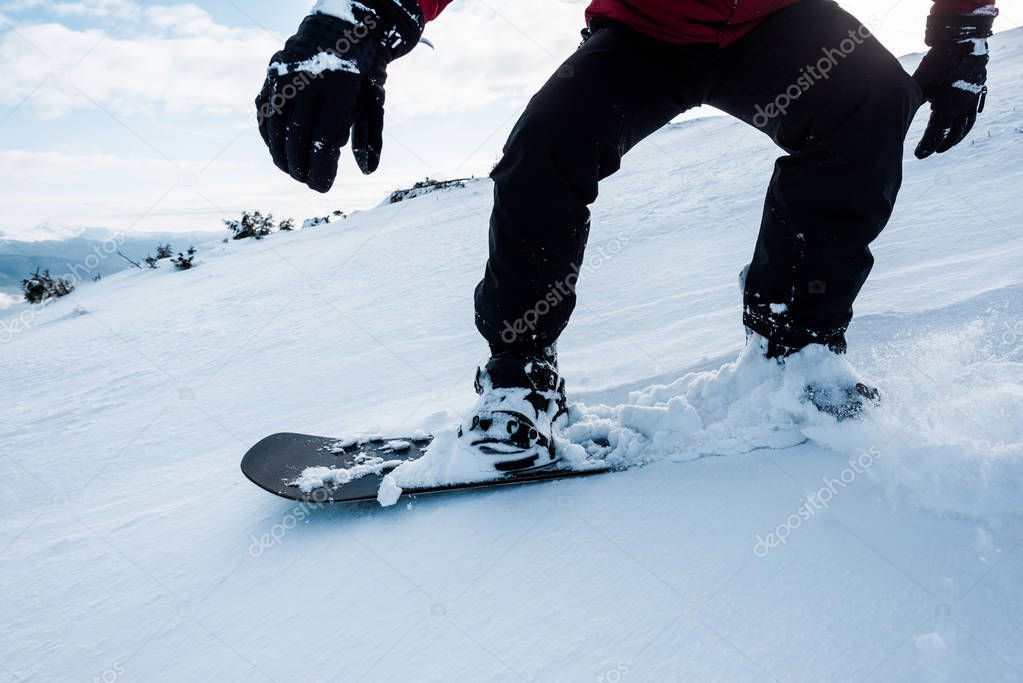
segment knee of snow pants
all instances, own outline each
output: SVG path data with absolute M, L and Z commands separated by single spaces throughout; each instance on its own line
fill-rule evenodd
M 599 181 L 619 170 L 623 154 L 644 137 L 670 121 L 683 107 L 648 65 L 661 62 L 653 54 L 668 47 L 627 30 L 611 27 L 599 30 L 563 64 L 528 105 L 505 146 L 504 155 L 491 174 L 494 182 L 494 205 L 490 225 L 490 256 L 484 276 L 476 290 L 476 324 L 495 352 L 530 353 L 553 344 L 567 324 L 576 304 L 576 286 L 580 277 L 589 230 L 589 205 L 596 200 Z
M 619 156 L 614 149 L 597 141 L 602 137 L 592 124 L 570 132 L 564 125 L 573 114 L 565 110 L 560 116 L 547 103 L 534 101 L 513 130 L 503 157 L 491 174 L 494 184 L 494 203 L 490 226 L 490 256 L 483 279 L 476 288 L 476 323 L 493 348 L 530 352 L 554 343 L 574 310 L 576 299 L 575 291 L 582 265 L 589 227 L 589 204 L 596 199 L 599 174 L 609 174 L 618 169 Z
M 829 1 L 803 0 L 753 33 L 744 48 L 753 54 L 784 35 L 789 38 L 781 54 L 752 68 L 755 86 L 737 95 L 734 89 L 725 99 L 726 109 L 765 132 L 789 154 L 777 160 L 767 194 L 760 231 L 745 284 L 744 324 L 784 348 L 798 349 L 812 343 L 827 344 L 840 351 L 845 347 L 844 334 L 852 318 L 854 302 L 874 263 L 869 246 L 888 223 L 901 183 L 905 140 L 910 125 L 923 100 L 920 88 L 895 59 L 856 19 Z

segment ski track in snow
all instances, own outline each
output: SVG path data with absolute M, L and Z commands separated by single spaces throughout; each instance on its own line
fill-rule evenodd
M 247 447 L 270 433 L 439 435 L 426 477 L 465 474 L 451 431 L 473 402 L 472 373 L 487 351 L 472 327 L 471 292 L 482 271 L 492 187 L 483 180 L 263 241 L 203 244 L 194 270 L 124 271 L 36 311 L 13 305 L 0 319 L 3 402 L 0 406 L 0 579 L 5 594 L 0 627 L 0 678 L 15 680 L 209 680 L 518 681 L 1022 681 L 1023 671 L 1023 242 L 1023 144 L 1017 104 L 1023 99 L 1023 30 L 993 38 L 989 103 L 967 143 L 921 163 L 911 156 L 927 117 L 922 110 L 907 141 L 905 187 L 891 224 L 874 246 L 878 264 L 857 305 L 848 363 L 806 356 L 781 370 L 740 354 L 743 343 L 735 278 L 752 251 L 765 187 L 778 151 L 756 131 L 722 117 L 672 125 L 627 155 L 622 171 L 601 186 L 575 318 L 561 341 L 562 366 L 575 407 L 564 437 L 575 444 L 606 436 L 614 460 L 644 468 L 562 482 L 413 499 L 386 510 L 373 505 L 318 507 L 274 498 L 245 481 L 237 465 Z M 859 423 L 840 424 L 810 412 L 797 398 L 806 376 L 854 371 L 884 391 L 884 405 Z M 380 501 L 397 502 L 401 482 L 391 480 Z

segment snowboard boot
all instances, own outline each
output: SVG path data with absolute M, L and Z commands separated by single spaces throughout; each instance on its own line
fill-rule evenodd
M 813 383 L 807 386 L 804 395 L 805 399 L 821 412 L 833 416 L 839 421 L 843 421 L 859 417 L 866 408 L 868 404 L 878 408 L 881 404 L 881 398 L 880 391 L 861 382 L 853 384 L 831 386 Z
M 560 378 L 554 360 L 539 357 L 523 358 L 496 356 L 477 372 L 475 384 L 479 399 L 471 414 L 459 428 L 458 436 L 500 473 L 521 473 L 549 467 L 559 461 L 552 439 L 554 424 L 568 412 L 564 380 Z
M 868 406 L 879 407 L 881 403 L 881 394 L 879 390 L 851 378 L 847 381 L 829 382 L 812 382 L 806 386 L 803 396 L 804 402 L 809 403 L 821 412 L 830 415 L 840 421 L 859 418 Z M 802 348 L 789 347 L 766 338 L 747 328 L 747 344 L 758 344 L 764 356 L 783 365 L 787 358 L 803 350 Z M 837 356 L 844 356 L 847 349 L 845 338 L 841 335 L 822 345 Z

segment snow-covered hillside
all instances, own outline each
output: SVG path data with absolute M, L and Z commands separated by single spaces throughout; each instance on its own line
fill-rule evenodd
M 838 427 L 785 413 L 779 380 L 729 365 L 743 348 L 737 276 L 752 251 L 763 195 L 777 151 L 758 132 L 721 117 L 669 127 L 632 152 L 597 204 L 579 311 L 562 342 L 562 364 L 573 400 L 639 412 L 683 393 L 695 421 L 647 467 L 591 479 L 374 505 L 314 509 L 272 497 L 244 480 L 237 465 L 246 448 L 272 431 L 405 433 L 451 428 L 472 401 L 472 374 L 487 352 L 472 325 L 472 292 L 486 257 L 489 180 L 354 215 L 345 222 L 252 242 L 206 245 L 193 271 L 120 272 L 37 311 L 16 306 L 2 319 L 0 430 L 0 680 L 667 681 L 1023 681 L 1023 166 L 1023 31 L 995 37 L 988 108 L 967 145 L 922 163 L 906 148 L 906 186 L 892 224 L 876 244 L 877 267 L 859 303 L 849 360 L 888 395 L 885 407 L 863 424 Z M 926 117 L 921 113 L 910 138 L 915 145 Z

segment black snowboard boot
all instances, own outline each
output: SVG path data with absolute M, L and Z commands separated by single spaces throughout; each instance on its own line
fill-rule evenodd
M 552 437 L 554 425 L 567 411 L 565 383 L 559 376 L 555 360 L 541 357 L 523 358 L 496 356 L 477 372 L 475 386 L 480 398 L 470 415 L 459 429 L 458 436 L 502 473 L 520 473 L 553 466 L 558 460 Z
M 854 384 L 832 385 L 812 383 L 805 390 L 805 399 L 820 411 L 830 415 L 841 421 L 858 418 L 869 405 L 879 407 L 881 403 L 880 390 L 860 382 Z
M 832 416 L 841 421 L 858 418 L 868 406 L 879 407 L 881 403 L 881 395 L 878 389 L 856 381 L 851 378 L 847 381 L 810 382 L 805 389 L 803 399 L 821 412 Z M 763 337 L 747 328 L 747 344 L 758 344 L 767 358 L 772 359 L 783 365 L 787 358 L 797 353 L 803 349 L 789 347 Z M 832 339 L 825 345 L 831 353 L 842 356 L 846 353 L 847 346 L 844 335 Z

